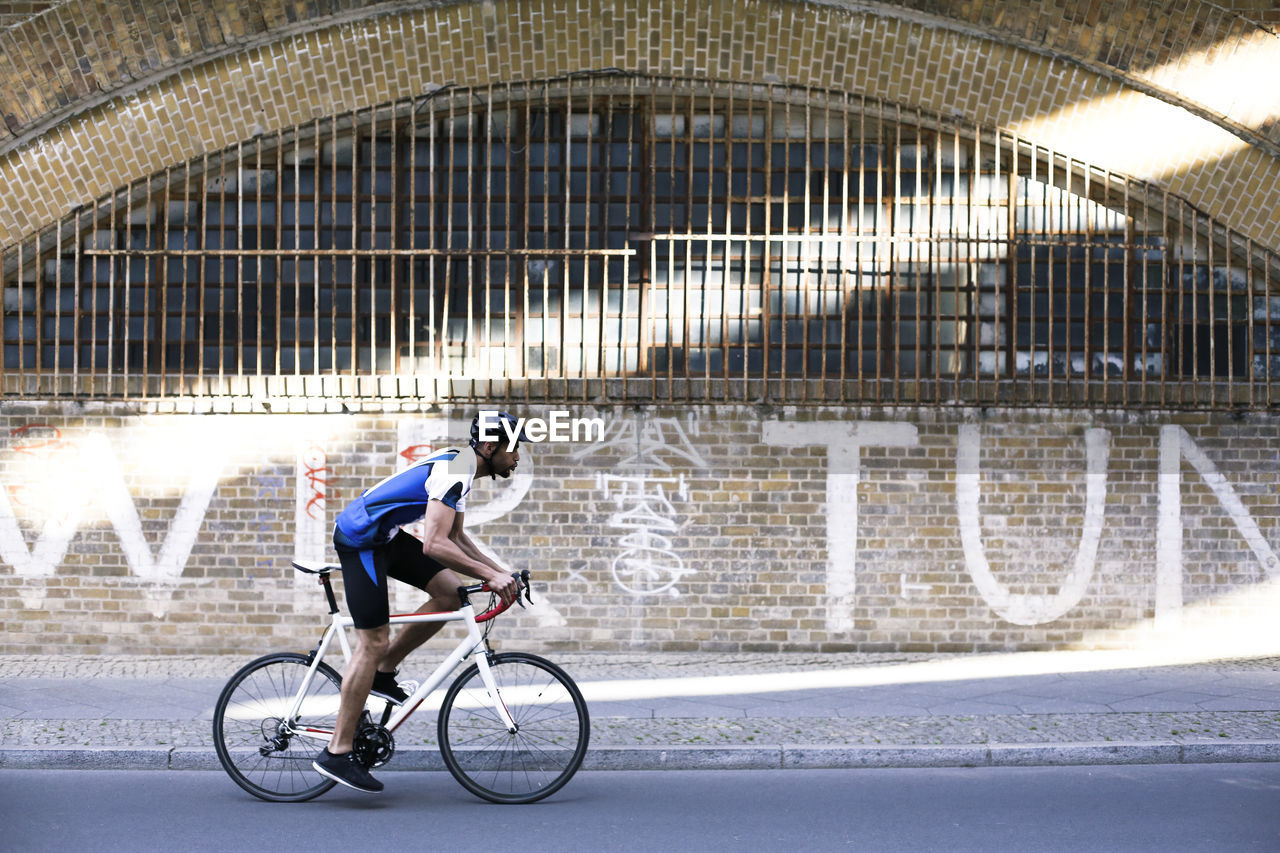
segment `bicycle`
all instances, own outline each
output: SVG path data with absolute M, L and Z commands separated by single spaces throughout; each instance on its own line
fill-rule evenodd
M 474 660 L 449 686 L 440 705 L 437 722 L 438 745 L 445 767 L 466 790 L 494 803 L 532 803 L 561 789 L 581 766 L 589 742 L 589 711 L 576 684 L 561 668 L 540 656 L 519 652 L 493 653 L 488 639 L 496 617 L 522 598 L 532 603 L 528 570 L 515 574 L 520 588 L 512 601 L 503 603 L 483 583 L 458 587 L 461 608 L 441 613 L 391 615 L 391 625 L 455 620 L 466 624 L 466 635 L 402 706 L 371 696 L 358 724 L 354 744 L 357 757 L 367 769 L 384 765 L 395 753 L 394 733 L 465 658 Z M 233 675 L 219 695 L 213 718 L 214 745 L 223 768 L 240 787 L 263 800 L 298 803 L 321 795 L 337 784 L 315 772 L 310 763 L 331 737 L 339 706 L 341 677 L 324 659 L 336 635 L 346 658 L 352 653 L 345 631 L 354 621 L 340 615 L 329 576 L 339 566 L 292 563 L 297 570 L 317 575 L 328 601 L 330 621 L 311 653 L 272 653 L 248 663 Z M 487 610 L 477 614 L 469 596 L 490 592 Z M 372 718 L 380 703 L 385 703 L 378 723 Z

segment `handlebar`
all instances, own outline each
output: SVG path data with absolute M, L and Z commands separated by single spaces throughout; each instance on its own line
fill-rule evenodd
M 475 619 L 478 623 L 487 621 L 509 609 L 514 604 L 518 602 L 523 609 L 524 605 L 522 598 L 532 604 L 531 590 L 528 569 L 511 573 L 517 582 L 517 592 L 511 601 L 505 602 L 499 599 L 496 605 L 488 610 L 476 615 Z M 487 582 L 458 587 L 457 592 L 461 601 L 465 604 L 471 594 L 482 592 L 491 592 Z

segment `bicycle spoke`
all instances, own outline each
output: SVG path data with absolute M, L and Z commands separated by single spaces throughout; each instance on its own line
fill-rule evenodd
M 308 799 L 332 787 L 333 783 L 313 772 L 311 762 L 320 746 L 310 738 L 295 735 L 285 719 L 306 677 L 310 665 L 305 655 L 283 653 L 259 659 L 238 672 L 224 690 L 215 712 L 215 745 L 224 768 L 237 784 L 263 799 L 291 801 Z M 338 675 L 326 666 L 321 666 L 310 683 L 299 707 L 299 715 L 318 728 L 328 722 L 330 729 L 337 710 L 341 684 Z
M 438 725 L 441 748 L 448 767 L 465 787 L 482 797 L 499 802 L 531 802 L 559 789 L 581 765 L 589 732 L 585 705 L 569 679 L 550 663 L 531 655 L 513 653 L 496 655 L 489 666 L 502 701 L 518 730 L 512 734 L 494 707 L 494 700 L 474 666 L 460 677 L 444 701 Z

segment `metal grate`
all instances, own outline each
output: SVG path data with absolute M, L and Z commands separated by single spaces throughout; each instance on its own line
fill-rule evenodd
M 3 395 L 96 398 L 311 395 L 375 398 L 827 403 L 1101 405 L 1202 408 L 1271 406 L 1280 370 L 1280 260 L 1168 194 L 1015 137 L 852 95 L 805 89 L 617 76 L 586 77 L 453 90 L 307 124 L 180 165 L 95 203 L 4 254 Z

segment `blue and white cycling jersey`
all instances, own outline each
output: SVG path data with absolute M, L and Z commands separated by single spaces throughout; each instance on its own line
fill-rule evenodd
M 352 502 L 341 512 L 336 521 L 335 543 L 359 550 L 370 549 L 389 541 L 400 526 L 415 522 L 424 516 L 430 500 L 438 500 L 458 512 L 465 512 L 466 497 L 471 488 L 476 468 L 475 454 L 468 448 L 449 447 L 438 451 L 373 486 Z

